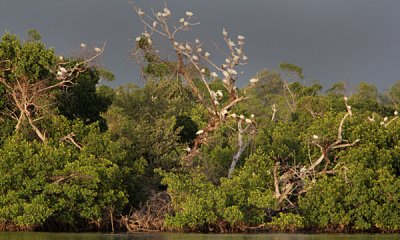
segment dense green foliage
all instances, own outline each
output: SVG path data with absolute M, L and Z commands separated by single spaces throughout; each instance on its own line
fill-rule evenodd
M 165 67 L 172 62 L 159 64 L 150 53 L 146 57 L 149 64 L 144 67 L 149 78 L 143 88 L 130 84 L 113 89 L 98 85 L 101 78 L 113 78 L 112 74 L 101 68 L 86 67 L 68 87 L 52 88 L 40 101 L 53 101 L 47 112 L 43 111 L 37 125 L 46 136 L 46 141 L 41 141 L 27 122 L 20 129 L 16 127 L 20 109 L 13 105 L 9 86 L 4 85 L 21 79 L 48 84 L 57 81 L 54 71 L 59 63 L 53 49 L 46 48 L 37 32 L 31 31 L 26 42 L 6 32 L 0 43 L 0 113 L 0 227 L 13 226 L 18 229 L 77 230 L 95 226 L 106 228 L 122 216 L 127 216 L 132 209 L 141 209 L 146 201 L 158 192 L 167 191 L 171 201 L 163 203 L 171 208 L 162 216 L 163 229 L 224 232 L 229 231 L 246 231 L 252 229 L 291 232 L 305 230 L 348 232 L 363 231 L 400 232 L 400 123 L 397 113 L 400 96 L 400 82 L 395 83 L 385 94 L 379 93 L 373 84 L 360 83 L 356 92 L 344 98 L 345 86 L 343 82 L 336 83 L 323 94 L 320 83 L 305 85 L 296 80 L 304 79 L 301 67 L 284 62 L 277 71 L 264 70 L 257 74 L 259 80 L 254 87 L 240 93 L 249 97 L 229 110 L 229 117 L 207 138 L 207 143 L 202 145 L 190 166 L 186 161 L 187 149 L 193 146 L 198 131 L 206 126 L 208 119 L 207 110 L 196 99 L 188 86 L 178 78 L 171 79 L 172 72 Z M 232 114 L 252 116 L 256 127 L 242 136 L 237 131 L 238 119 Z M 232 161 L 239 148 L 238 139 L 246 143 L 230 176 L 228 176 Z M 214 79 L 208 86 L 216 92 L 223 87 L 221 79 Z M 206 90 L 200 81 L 196 82 L 203 94 Z M 229 99 L 224 94 L 220 100 L 221 105 Z M 138 44 L 146 44 L 144 37 Z M 71 58 L 71 64 L 80 60 Z

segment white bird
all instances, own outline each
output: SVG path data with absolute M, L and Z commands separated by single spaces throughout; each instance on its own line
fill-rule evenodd
M 145 14 L 140 8 L 138 11 L 138 15 L 140 16 L 144 16 Z
M 59 56 L 59 60 L 62 61 L 64 60 L 63 56 Z
M 189 23 L 185 21 L 183 24 L 185 27 L 189 26 Z
M 195 42 L 196 44 L 200 44 L 199 38 L 198 40 L 196 37 Z
M 192 148 L 188 147 L 184 149 L 185 151 L 190 152 L 192 150 L 190 149 Z
M 141 39 L 141 38 L 139 35 L 138 38 L 137 36 L 135 40 L 137 41 L 135 42 L 139 42 Z
M 252 83 L 256 83 L 260 80 L 257 78 L 253 78 L 249 80 L 251 84 Z
M 228 112 L 225 108 L 221 113 L 222 116 L 226 116 L 224 115 L 228 114 Z
M 223 29 L 223 36 L 227 37 L 228 35 L 228 33 L 224 27 Z
M 251 118 L 254 119 L 255 115 L 253 114 L 251 114 Z
M 216 100 L 215 99 L 214 104 L 218 106 L 219 104 L 220 103 Z
M 151 38 L 148 38 L 147 41 L 149 45 L 152 45 L 152 42 Z
M 179 22 L 182 23 L 186 22 L 185 21 L 185 19 L 184 18 L 180 18 Z
M 101 49 L 97 47 L 94 48 L 95 52 L 100 53 L 101 51 Z
M 196 132 L 196 135 L 199 135 L 204 133 L 204 130 L 200 130 Z
M 386 122 L 388 121 L 388 117 L 384 117 L 383 121 Z
M 185 46 L 188 51 L 192 51 L 192 48 L 191 47 L 187 42 Z
M 60 67 L 59 70 L 60 71 L 64 74 L 65 73 L 67 73 L 67 71 L 64 67 Z
M 240 115 L 240 119 L 244 120 L 245 119 L 244 115 Z
M 348 100 L 347 96 L 345 96 L 343 97 L 344 101 L 347 101 Z
M 207 59 L 210 55 L 210 53 L 208 52 L 207 53 L 206 51 L 205 56 Z
M 248 59 L 248 57 L 244 55 L 242 57 L 243 61 L 247 61 Z
M 206 70 L 203 68 L 201 69 L 201 73 L 205 73 Z
M 166 16 L 170 16 L 171 14 L 170 10 L 168 8 L 164 8 L 164 14 L 165 12 Z
M 81 43 L 80 46 L 81 48 L 85 48 L 86 46 L 86 44 L 85 43 Z
M 234 113 L 230 115 L 231 117 L 236 118 L 238 116 Z
M 245 122 L 250 124 L 251 122 L 252 124 L 252 120 L 251 120 L 247 118 L 246 117 Z
M 202 52 L 202 48 L 197 48 L 196 52 L 197 50 L 197 53 L 201 53 Z
M 222 98 L 223 96 L 223 92 L 220 90 L 219 89 L 216 93 L 218 96 Z
M 175 45 L 173 46 L 177 46 L 175 47 L 179 46 L 179 43 L 175 41 L 173 44 Z
M 368 119 L 370 122 L 374 122 L 374 118 L 372 118 L 368 116 Z
M 228 69 L 228 72 L 233 75 L 237 75 L 237 71 L 233 69 Z
M 223 71 L 223 75 L 226 77 L 229 77 L 230 76 L 228 72 L 227 71 Z
M 194 14 L 191 12 L 190 11 L 186 11 L 186 16 L 190 17 L 189 18 L 193 16 Z
M 200 59 L 195 55 L 193 55 L 192 58 L 194 61 L 198 61 Z
M 218 76 L 219 75 L 215 72 L 212 72 L 211 75 L 212 77 L 217 78 Z
M 319 139 L 319 136 L 314 134 L 312 137 L 312 138 L 316 140 Z
M 238 35 L 238 40 L 242 41 L 245 40 L 245 37 L 241 35 Z
M 229 41 L 228 43 L 229 47 L 235 47 L 236 45 L 233 41 Z
M 154 21 L 152 27 L 153 25 L 153 29 L 154 27 L 155 29 L 158 24 L 158 22 Z
M 397 116 L 398 115 L 398 111 L 394 111 L 394 115 Z

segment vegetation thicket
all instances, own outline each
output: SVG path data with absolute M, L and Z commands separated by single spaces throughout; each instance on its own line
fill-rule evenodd
M 187 11 L 175 27 L 170 26 L 171 12 L 167 7 L 149 16 L 140 8 L 135 8 L 146 30 L 136 39 L 135 55 L 142 65 L 142 73 L 147 82 L 142 88 L 129 83 L 114 89 L 98 85 L 100 79 L 113 80 L 114 75 L 95 63 L 105 49 L 96 47 L 91 50 L 83 43 L 80 57 L 58 56 L 40 41 L 40 35 L 33 29 L 26 40 L 5 32 L 0 43 L 0 230 L 35 230 L 68 231 L 101 230 L 237 232 L 252 231 L 400 232 L 400 123 L 397 110 L 400 99 L 400 80 L 384 93 L 379 93 L 374 85 L 362 82 L 352 93 L 344 82 L 335 83 L 325 93 L 318 82 L 306 86 L 301 67 L 283 62 L 277 70 L 263 70 L 242 87 L 236 86 L 246 61 L 244 37 L 240 35 L 234 38 L 223 28 L 223 36 L 227 52 L 225 62 L 218 65 L 200 40 L 179 40 L 179 34 L 197 24 L 192 12 Z M 164 59 L 152 43 L 158 34 L 171 46 L 172 55 Z

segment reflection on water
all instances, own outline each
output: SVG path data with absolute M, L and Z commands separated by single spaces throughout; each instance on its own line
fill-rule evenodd
M 58 239 L 67 240 L 232 240 L 230 239 L 237 240 L 365 240 L 363 239 L 372 240 L 379 240 L 377 239 L 389 240 L 400 239 L 400 235 L 396 234 L 386 235 L 370 234 L 356 235 L 334 234 L 317 234 L 313 235 L 305 234 L 161 234 L 149 234 L 145 233 L 127 234 L 112 234 L 74 233 L 39 233 L 20 232 L 16 233 L 0 233 L 0 240 L 60 240 Z

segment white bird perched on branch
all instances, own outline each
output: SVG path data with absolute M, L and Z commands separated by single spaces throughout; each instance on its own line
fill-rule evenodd
M 238 35 L 238 40 L 242 41 L 245 40 L 245 37 L 241 35 Z
M 140 16 L 144 16 L 145 14 L 140 8 L 138 11 L 138 15 Z
M 191 12 L 190 11 L 186 11 L 186 16 L 190 17 L 189 18 L 193 16 L 194 14 Z
M 204 133 L 204 130 L 200 130 L 196 132 L 196 135 L 200 135 Z
M 228 35 L 228 33 L 224 27 L 223 29 L 223 36 L 227 37 Z
M 249 82 L 253 84 L 258 82 L 260 80 L 257 78 L 253 78 L 248 81 L 251 81 Z
M 171 14 L 170 10 L 168 8 L 164 8 L 164 14 L 165 12 L 166 16 L 170 16 Z
M 64 75 L 64 73 L 68 73 L 67 72 L 66 68 L 62 67 L 59 68 L 60 72 L 62 72 Z
M 85 43 L 81 43 L 80 46 L 81 48 L 85 48 L 86 46 L 86 44 Z
M 97 47 L 94 48 L 95 52 L 100 53 L 102 51 L 101 48 Z
M 316 140 L 319 139 L 319 136 L 314 134 L 312 137 L 312 138 Z
M 185 46 L 187 50 L 191 52 L 192 50 L 191 46 L 190 46 L 187 42 Z

